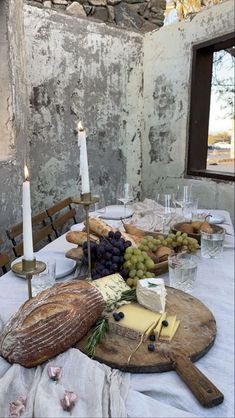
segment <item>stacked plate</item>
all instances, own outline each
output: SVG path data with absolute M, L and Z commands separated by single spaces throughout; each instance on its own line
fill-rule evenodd
M 109 205 L 111 206 L 107 206 L 103 211 L 102 209 L 97 211 L 99 218 L 110 220 L 119 220 L 129 218 L 134 215 L 134 210 L 129 207 L 126 207 L 126 208 L 122 205 Z

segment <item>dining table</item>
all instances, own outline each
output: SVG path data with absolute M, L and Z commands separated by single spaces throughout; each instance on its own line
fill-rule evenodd
M 216 321 L 217 332 L 214 344 L 208 352 L 195 363 L 197 367 L 224 395 L 224 400 L 220 405 L 209 408 L 204 408 L 174 370 L 160 373 L 124 373 L 118 374 L 105 365 L 105 373 L 112 373 L 113 383 L 109 392 L 114 406 L 107 412 L 103 412 L 97 405 L 92 411 L 85 408 L 91 401 L 91 393 L 83 393 L 84 403 L 80 413 L 76 408 L 69 414 L 61 409 L 52 408 L 44 409 L 44 415 L 40 415 L 40 403 L 49 404 L 48 394 L 43 389 L 43 380 L 46 376 L 42 365 L 33 368 L 34 384 L 30 383 L 30 390 L 34 390 L 31 412 L 26 412 L 19 416 L 28 417 L 62 417 L 66 416 L 83 417 L 100 417 L 111 416 L 116 418 L 126 416 L 135 418 L 140 417 L 178 418 L 189 417 L 195 417 L 234 418 L 234 230 L 229 213 L 221 210 L 213 210 L 213 214 L 223 216 L 224 220 L 221 226 L 225 228 L 227 234 L 225 239 L 222 257 L 212 259 L 202 258 L 199 249 L 196 255 L 198 267 L 196 282 L 191 294 L 202 302 L 213 314 Z M 0 330 L 9 319 L 28 298 L 28 291 L 25 279 L 17 276 L 10 270 L 0 278 Z M 6 402 L 10 402 L 20 395 L 14 385 L 17 374 L 22 372 L 23 367 L 18 365 L 11 365 L 0 356 L 0 417 L 8 416 Z M 71 249 L 77 246 L 66 241 L 66 233 L 48 244 L 35 255 L 39 260 L 42 255 L 54 253 L 63 257 Z M 69 354 L 75 361 L 82 361 L 86 367 L 85 376 L 92 379 L 93 368 L 98 362 L 87 357 L 77 349 L 69 349 Z M 76 279 L 78 273 L 76 269 L 63 278 L 56 278 L 57 283 Z M 27 388 L 27 378 L 32 379 L 31 371 L 27 370 L 22 381 L 22 386 Z M 108 220 L 109 224 L 117 227 L 121 225 L 120 221 Z M 160 276 L 165 280 L 166 285 L 169 285 L 169 274 L 165 273 Z M 77 370 L 76 386 L 82 373 L 82 368 Z M 76 225 L 78 230 L 83 228 L 83 223 Z M 64 358 L 62 353 L 60 358 L 63 363 Z M 120 398 L 115 398 L 119 390 Z M 78 389 L 82 392 L 82 385 Z M 14 372 L 10 370 L 15 366 Z M 54 392 L 50 392 L 52 398 Z M 38 372 L 40 376 L 36 378 Z M 94 386 L 92 392 L 96 390 Z M 104 392 L 100 396 L 104 396 Z

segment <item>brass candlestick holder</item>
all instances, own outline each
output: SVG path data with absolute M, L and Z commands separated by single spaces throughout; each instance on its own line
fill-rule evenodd
M 45 263 L 41 261 L 37 261 L 35 257 L 33 260 L 26 260 L 23 258 L 22 260 L 12 265 L 11 269 L 17 275 L 25 277 L 28 283 L 28 295 L 30 300 L 32 297 L 32 285 L 31 281 L 33 275 L 38 274 L 42 272 L 46 269 L 46 265 Z
M 87 233 L 87 241 L 88 261 L 88 275 L 87 279 L 88 281 L 92 280 L 91 271 L 91 257 L 90 238 L 89 218 L 89 207 L 99 201 L 98 197 L 94 197 L 91 193 L 85 193 L 80 195 L 82 196 L 78 198 L 73 198 L 73 203 L 78 204 L 82 204 L 85 212 L 86 231 Z

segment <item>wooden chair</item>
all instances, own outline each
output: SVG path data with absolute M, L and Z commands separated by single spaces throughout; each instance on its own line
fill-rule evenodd
M 41 248 L 47 243 L 52 241 L 52 236 L 54 235 L 54 231 L 52 227 L 51 223 L 46 211 L 44 211 L 32 217 L 33 240 L 34 250 L 36 251 Z M 22 239 L 23 229 L 23 223 L 19 223 L 6 231 L 8 237 L 11 241 L 13 246 L 12 247 L 14 253 L 16 257 L 23 255 L 23 243 Z
M 6 254 L 8 253 L 3 252 L 3 254 L 0 250 L 0 267 L 4 275 L 7 271 L 7 266 L 10 261 L 10 259 L 8 255 Z M 0 244 L 1 246 L 3 242 L 1 238 L 0 239 Z M 1 276 L 1 271 L 0 274 Z
M 77 222 L 75 217 L 76 213 L 76 211 L 71 205 L 73 200 L 69 197 L 64 200 L 59 202 L 47 210 L 47 213 L 51 221 L 53 229 L 56 235 L 56 237 L 58 237 L 64 232 L 63 229 L 64 226 L 67 222 L 72 220 L 75 225 Z

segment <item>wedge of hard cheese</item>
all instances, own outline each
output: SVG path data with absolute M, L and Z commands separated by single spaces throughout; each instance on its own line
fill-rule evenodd
M 166 318 L 167 313 L 165 311 L 161 316 L 161 317 L 156 327 L 154 328 L 153 333 L 156 337 L 158 337 L 163 326 L 162 323 Z
M 136 303 L 132 303 L 130 304 L 121 306 L 118 310 L 124 313 L 124 318 L 117 322 L 110 313 L 109 320 L 109 331 L 119 335 L 133 339 L 138 339 L 149 329 L 148 336 L 155 329 L 162 316 L 161 314 L 149 310 L 143 307 Z
M 168 325 L 166 326 L 161 326 L 159 338 L 159 341 L 170 342 L 173 338 L 179 326 L 180 322 L 180 320 L 177 320 L 175 315 L 168 315 L 170 316 L 166 316 L 165 320 L 167 321 Z

